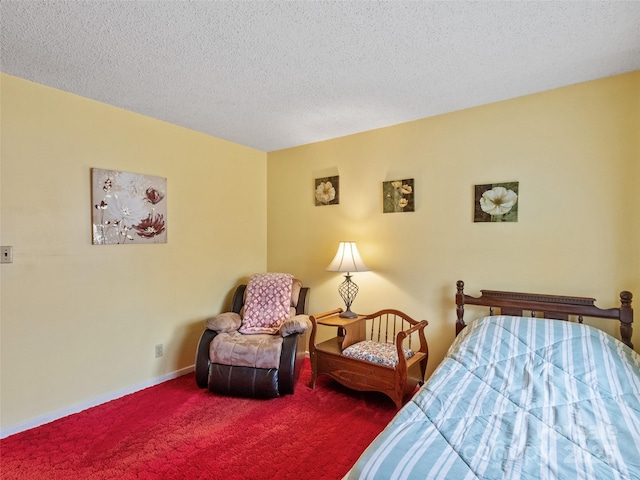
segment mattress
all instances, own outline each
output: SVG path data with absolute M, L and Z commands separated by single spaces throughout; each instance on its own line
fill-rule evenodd
M 640 479 L 640 356 L 611 336 L 587 325 L 562 321 L 503 316 L 493 316 L 472 322 L 455 340 L 444 359 L 429 380 L 366 450 L 345 478 L 350 479 L 619 479 Z

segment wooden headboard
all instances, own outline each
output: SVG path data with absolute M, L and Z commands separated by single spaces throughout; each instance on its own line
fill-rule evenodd
M 457 318 L 456 327 L 456 335 L 466 326 L 464 319 L 464 305 L 490 306 L 490 315 L 494 315 L 494 308 L 500 308 L 500 315 L 525 316 L 535 316 L 539 314 L 544 318 L 568 320 L 570 315 L 576 316 L 581 324 L 583 317 L 592 317 L 620 320 L 620 328 L 621 340 L 633 350 L 633 345 L 631 341 L 633 317 L 633 311 L 631 304 L 633 296 L 631 292 L 621 291 L 620 296 L 621 305 L 619 308 L 601 309 L 595 306 L 593 298 L 511 292 L 505 291 L 481 290 L 481 297 L 472 297 L 464 293 L 464 282 L 460 280 L 457 282 L 456 305 Z

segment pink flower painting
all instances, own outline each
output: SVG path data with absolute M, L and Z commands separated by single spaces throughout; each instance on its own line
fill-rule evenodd
M 166 193 L 166 178 L 93 168 L 92 170 L 93 244 L 97 245 L 118 244 L 167 243 L 166 229 L 167 208 Z

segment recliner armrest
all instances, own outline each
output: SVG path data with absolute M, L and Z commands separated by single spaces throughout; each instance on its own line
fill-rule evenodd
M 234 312 L 226 312 L 214 316 L 207 319 L 205 325 L 207 329 L 215 331 L 219 333 L 229 333 L 237 330 L 241 327 L 242 320 L 239 314 Z
M 305 332 L 311 328 L 311 323 L 308 315 L 296 315 L 288 319 L 281 325 L 280 329 L 280 333 L 282 337 L 286 337 L 293 334 L 301 334 Z

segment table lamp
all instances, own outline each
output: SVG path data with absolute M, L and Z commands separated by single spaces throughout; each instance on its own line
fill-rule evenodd
M 345 281 L 339 285 L 338 289 L 339 293 L 346 305 L 346 311 L 339 315 L 343 318 L 355 318 L 359 315 L 351 311 L 351 306 L 358 292 L 359 288 L 351 279 L 351 272 L 362 272 L 370 270 L 364 263 L 360 256 L 355 242 L 340 242 L 337 252 L 334 258 L 326 268 L 326 271 L 337 272 L 346 272 Z

